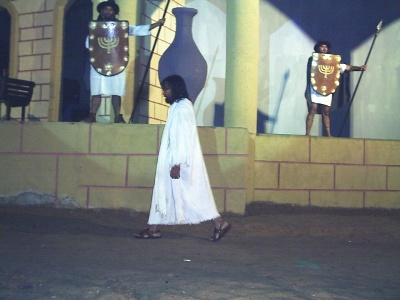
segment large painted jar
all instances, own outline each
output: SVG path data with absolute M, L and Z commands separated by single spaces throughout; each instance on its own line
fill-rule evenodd
M 161 57 L 159 63 L 159 78 L 160 82 L 169 75 L 180 75 L 185 81 L 190 99 L 194 102 L 201 91 L 204 87 L 207 75 L 207 63 L 198 48 L 193 39 L 192 32 L 192 24 L 193 18 L 197 13 L 197 9 L 184 7 L 173 8 L 172 11 L 176 18 L 176 33 L 173 41 Z

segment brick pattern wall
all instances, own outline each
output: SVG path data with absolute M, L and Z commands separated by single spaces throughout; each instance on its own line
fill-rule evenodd
M 172 8 L 183 6 L 185 1 L 183 0 L 170 1 L 166 15 L 166 21 L 160 32 L 156 45 L 155 50 L 152 56 L 150 66 L 148 71 L 148 75 L 143 86 L 143 91 L 139 99 L 140 105 L 138 111 L 139 115 L 138 122 L 148 124 L 162 124 L 166 122 L 168 107 L 163 98 L 158 76 L 158 64 L 161 56 L 171 43 L 175 35 L 175 17 L 172 13 Z M 167 1 L 154 1 L 146 0 L 142 8 L 142 23 L 146 24 L 154 22 L 163 17 Z M 138 78 L 142 79 L 148 64 L 151 51 L 156 40 L 158 28 L 152 31 L 152 36 L 150 44 L 146 44 L 148 40 L 143 39 L 141 45 L 141 53 L 140 57 Z M 136 93 L 135 100 L 137 95 Z
M 53 10 L 54 0 L 36 0 L 34 1 L 16 1 L 14 5 L 18 8 L 19 34 L 20 38 L 18 42 L 18 78 L 26 80 L 34 81 L 36 84 L 31 104 L 27 108 L 26 112 L 28 116 L 37 120 L 48 120 L 48 106 L 50 95 L 50 62 L 52 35 Z M 13 109 L 12 113 L 15 117 L 19 117 L 20 113 L 19 109 Z

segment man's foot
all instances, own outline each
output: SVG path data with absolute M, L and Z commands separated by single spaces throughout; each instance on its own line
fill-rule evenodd
M 90 114 L 89 116 L 82 120 L 82 122 L 88 123 L 92 123 L 96 122 L 96 115 L 94 114 Z
M 214 231 L 213 235 L 210 239 L 210 242 L 214 242 L 218 241 L 230 230 L 231 226 L 228 222 L 225 221 L 220 224 L 219 228 L 215 228 Z
M 120 115 L 115 116 L 114 121 L 114 123 L 126 123 L 124 119 L 123 118 L 122 114 L 118 114 Z
M 151 231 L 149 228 L 146 228 L 146 229 L 134 235 L 136 238 L 143 239 L 153 239 L 160 238 L 162 237 L 160 231 L 160 230 Z

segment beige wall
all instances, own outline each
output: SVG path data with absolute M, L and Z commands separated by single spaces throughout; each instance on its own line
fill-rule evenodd
M 226 212 L 243 213 L 247 203 L 255 201 L 267 201 L 275 203 L 286 203 L 305 206 L 363 208 L 375 207 L 388 209 L 400 207 L 400 141 L 391 141 L 331 138 L 282 135 L 252 135 L 246 129 L 199 127 L 199 133 L 210 180 L 219 211 Z M 0 146 L 0 195 L 6 198 L 29 192 L 50 195 L 60 200 L 73 199 L 83 208 L 126 208 L 141 211 L 149 211 L 158 147 L 164 125 L 142 125 L 66 123 L 46 122 L 23 124 L 5 121 L 0 123 L 0 138 L 3 142 Z

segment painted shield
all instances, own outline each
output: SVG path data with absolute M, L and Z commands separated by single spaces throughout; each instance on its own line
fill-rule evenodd
M 340 75 L 340 66 L 341 56 L 339 55 L 318 53 L 313 53 L 312 56 L 310 79 L 311 84 L 314 90 L 318 93 L 324 95 L 328 95 L 334 93 L 339 85 Z
M 127 66 L 129 58 L 129 25 L 128 21 L 110 21 L 106 22 L 94 21 L 89 22 L 89 45 L 90 61 L 95 70 L 99 73 L 106 76 L 112 76 L 121 73 Z

